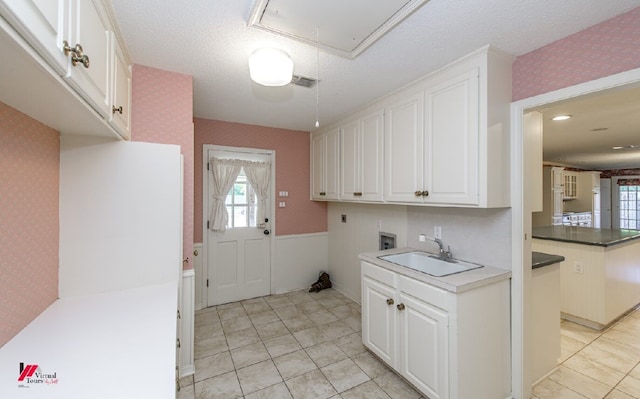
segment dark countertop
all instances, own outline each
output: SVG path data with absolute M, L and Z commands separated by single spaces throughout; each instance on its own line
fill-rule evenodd
M 640 238 L 640 231 L 634 230 L 606 229 L 599 229 L 586 227 L 572 226 L 550 226 L 536 227 L 532 229 L 532 234 L 533 238 L 597 246 L 607 247 L 631 241 Z
M 563 256 L 543 253 L 539 252 L 532 252 L 532 269 L 535 269 L 550 265 L 564 261 L 565 259 Z

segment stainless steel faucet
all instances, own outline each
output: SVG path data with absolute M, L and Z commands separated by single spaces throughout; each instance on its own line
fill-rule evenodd
M 444 249 L 444 245 L 441 239 L 429 237 L 426 237 L 438 244 L 439 248 L 439 258 L 446 261 L 453 259 L 453 256 L 450 249 L 450 246 L 447 246 L 447 250 Z

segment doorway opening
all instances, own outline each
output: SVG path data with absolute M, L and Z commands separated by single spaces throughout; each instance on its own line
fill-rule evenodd
M 523 119 L 526 112 L 555 103 L 584 96 L 636 87 L 640 86 L 640 69 L 636 69 L 515 102 L 511 106 L 511 187 L 512 217 L 512 298 L 512 385 L 514 398 L 528 398 L 531 394 L 531 345 L 529 332 L 532 328 L 531 321 L 531 233 L 532 199 L 525 195 L 527 186 L 531 181 L 531 169 L 527 163 L 530 142 L 523 132 Z

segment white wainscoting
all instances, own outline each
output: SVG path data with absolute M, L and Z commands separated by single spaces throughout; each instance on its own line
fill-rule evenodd
M 318 278 L 320 271 L 328 271 L 328 232 L 290 235 L 275 237 L 274 253 L 272 267 L 272 293 L 279 294 L 298 290 L 310 287 Z
M 191 375 L 195 373 L 194 352 L 194 311 L 195 270 L 191 269 L 182 271 L 180 314 L 180 354 L 179 373 L 180 377 Z
M 203 249 L 203 243 L 194 243 L 193 246 L 194 251 L 193 256 L 193 263 L 195 275 L 195 285 L 194 294 L 195 301 L 194 306 L 194 310 L 199 310 L 206 306 L 203 300 L 203 290 L 206 284 L 206 280 L 203 277 L 202 253 Z
M 272 259 L 272 284 L 271 292 L 277 294 L 289 292 L 307 288 L 317 280 L 321 271 L 328 271 L 328 232 L 316 233 L 274 236 L 274 251 Z M 206 307 L 205 293 L 206 285 L 205 267 L 202 262 L 203 243 L 194 243 L 194 260 L 195 283 L 194 294 L 195 301 L 194 309 L 199 310 Z M 196 250 L 199 255 L 195 255 Z

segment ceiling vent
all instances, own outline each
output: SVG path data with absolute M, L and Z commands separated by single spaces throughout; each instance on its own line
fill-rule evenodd
M 360 0 L 256 0 L 248 22 L 248 26 L 311 45 L 315 47 L 319 36 L 319 45 L 323 50 L 346 58 L 353 59 L 429 0 L 386 0 L 382 1 Z M 319 35 L 315 35 L 318 27 Z
M 292 79 L 291 84 L 307 88 L 311 88 L 315 86 L 317 82 L 317 80 L 315 79 L 297 75 L 293 75 Z

